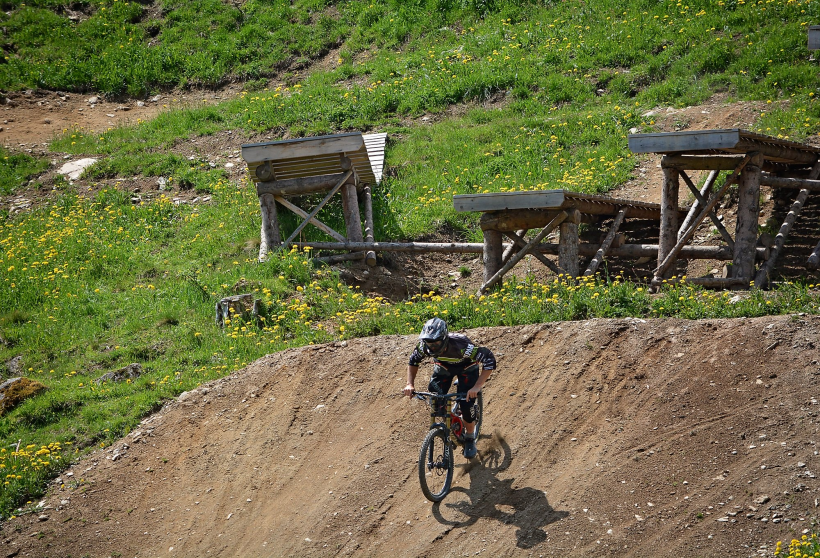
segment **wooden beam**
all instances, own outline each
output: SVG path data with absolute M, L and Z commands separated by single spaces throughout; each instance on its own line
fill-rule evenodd
M 708 215 L 726 243 L 730 248 L 734 249 L 734 241 L 730 234 L 718 218 L 714 210 L 713 210 L 708 213 Z M 684 170 L 680 170 L 680 175 L 691 191 L 696 199 L 696 204 L 692 205 L 700 204 L 701 207 L 706 204 L 706 200 L 688 176 Z M 681 229 L 677 234 L 681 234 Z M 682 226 L 682 230 L 685 230 Z
M 331 189 L 340 181 L 343 176 L 347 176 L 349 173 L 344 172 L 342 173 L 332 174 L 267 182 L 260 182 L 256 184 L 257 195 L 271 194 L 284 196 L 303 195 L 325 192 Z
M 560 267 L 554 263 L 536 249 L 532 251 L 532 255 L 544 264 L 548 268 L 556 274 L 565 274 L 566 272 Z M 522 249 L 526 246 L 527 242 L 523 237 L 515 233 L 507 232 L 505 235 L 513 241 L 514 245 Z
M 793 225 L 800 213 L 804 204 L 810 193 L 809 189 L 801 189 L 792 205 L 788 214 L 781 226 L 771 250 L 770 256 L 763 265 L 761 265 L 755 277 L 755 286 L 759 288 L 764 288 L 768 286 L 771 280 L 771 275 L 780 252 L 785 244 L 786 239 Z M 820 175 L 820 160 L 813 167 L 808 177 L 812 180 L 816 180 Z
M 701 206 L 698 197 L 691 206 L 683 222 L 678 231 L 678 238 L 683 231 L 687 230 L 693 219 L 696 217 Z M 719 175 L 719 171 L 711 171 L 700 191 L 701 197 L 708 196 L 709 193 L 716 179 Z
M 356 151 L 364 147 L 364 141 L 361 133 L 351 133 L 329 136 L 325 136 L 242 145 L 242 157 L 249 163 L 258 161 L 308 157 L 325 155 L 331 153 L 340 153 Z
M 486 283 L 493 277 L 504 264 L 502 262 L 502 256 L 503 250 L 501 232 L 489 229 L 483 231 L 483 282 Z
M 346 227 L 347 238 L 353 242 L 361 242 L 364 240 L 362 231 L 361 218 L 358 202 L 358 198 L 355 184 L 346 183 L 342 187 L 342 193 L 343 211 Z
M 487 281 L 480 287 L 479 292 L 480 293 L 485 291 L 502 279 L 504 274 L 520 261 L 525 255 L 545 237 L 563 222 L 568 216 L 567 211 L 562 211 L 545 227 L 517 253 Z M 485 239 L 487 231 L 485 231 Z
M 370 186 L 365 186 L 363 190 L 365 210 L 365 236 L 364 240 L 367 242 L 374 242 L 374 234 L 373 215 L 371 190 Z M 365 260 L 368 266 L 372 267 L 376 265 L 376 255 L 374 251 L 367 251 Z
M 349 177 L 352 176 L 352 171 L 346 171 L 337 183 L 325 197 L 311 212 L 305 219 L 293 232 L 284 243 L 286 247 L 301 231 L 311 220 L 313 220 L 321 209 L 330 199 L 346 182 Z
M 778 177 L 768 173 L 763 173 L 761 177 L 761 184 L 777 188 L 804 189 L 811 191 L 820 191 L 820 180 L 793 178 Z
M 759 226 L 760 180 L 761 171 L 759 167 L 748 163 L 738 179 L 738 196 L 736 231 L 736 243 L 733 249 L 734 255 L 732 268 L 734 277 L 748 281 L 752 279 L 755 268 L 754 250 L 756 243 Z
M 494 212 L 483 213 L 480 219 L 479 223 L 482 230 L 496 230 L 502 232 L 514 232 L 545 227 L 561 210 L 554 211 L 542 209 L 519 209 L 517 210 L 505 210 Z M 582 213 L 581 218 L 581 222 L 586 223 L 595 223 L 599 221 L 599 216 L 586 215 Z
M 260 245 L 258 257 L 258 261 L 262 262 L 266 260 L 269 252 L 273 247 L 279 247 L 281 244 L 281 240 L 275 200 L 273 195 L 269 194 L 264 194 L 259 197 L 261 213 L 261 220 Z
M 820 241 L 815 247 L 812 253 L 807 260 L 807 268 L 811 270 L 816 270 L 820 265 Z
M 502 263 L 506 263 L 516 250 L 518 245 L 514 242 L 506 246 L 502 255 Z M 527 231 L 527 229 L 521 229 L 511 233 L 518 237 L 523 238 Z M 509 231 L 500 231 L 507 236 L 509 236 Z M 526 241 L 523 242 L 526 244 Z
M 744 167 L 751 161 L 758 163 L 761 161 L 761 156 L 756 153 L 748 153 L 744 158 L 740 165 L 728 176 L 718 192 L 714 194 L 710 200 L 693 221 L 689 228 L 678 241 L 677 243 L 659 264 L 654 273 L 654 277 L 652 281 L 652 288 L 656 291 L 662 277 L 675 261 L 679 252 L 685 244 L 689 242 L 697 228 L 709 212 L 725 194 L 729 186 L 736 181 L 738 176 Z M 659 260 L 661 253 L 659 249 Z
M 333 238 L 340 242 L 344 242 L 348 241 L 345 237 L 328 226 L 315 217 L 313 217 L 309 222 Z M 276 196 L 275 200 L 282 205 L 304 219 L 308 218 L 309 214 L 282 196 Z
M 584 273 L 585 276 L 589 276 L 594 275 L 598 267 L 603 260 L 606 253 L 616 236 L 618 229 L 626 216 L 627 210 L 622 208 L 617 215 L 605 238 L 600 247 L 596 252 Z
M 579 241 L 579 233 L 578 229 L 579 217 L 579 213 L 577 209 L 567 210 L 568 216 L 559 226 L 559 244 L 561 248 L 559 255 L 559 266 L 566 270 L 567 275 L 574 279 L 579 276 L 579 255 L 578 251 Z
M 674 168 L 680 170 L 713 170 L 717 171 L 724 170 L 734 170 L 742 160 L 744 156 L 696 156 L 674 155 L 665 155 L 661 161 L 662 168 Z
M 777 159 L 799 164 L 810 165 L 818 160 L 817 154 L 810 151 L 797 149 L 790 146 L 742 139 L 735 148 L 741 151 L 752 152 L 757 152 L 770 159 Z M 762 161 L 761 164 L 755 166 L 762 166 Z
M 679 238 L 678 229 L 679 170 L 673 168 L 663 168 L 663 176 L 660 225 L 659 230 L 659 242 L 658 263 L 659 269 L 661 264 L 673 250 Z M 664 276 L 666 269 L 658 276 Z
M 312 258 L 314 262 L 319 262 L 329 264 L 340 263 L 346 261 L 364 260 L 366 257 L 365 253 L 361 252 L 351 252 L 353 253 L 335 255 L 320 257 Z
M 546 190 L 540 191 L 503 192 L 486 194 L 475 194 L 453 195 L 453 202 L 455 210 L 461 212 L 479 212 L 511 209 L 560 208 L 566 198 L 564 190 Z
M 378 252 L 391 251 L 422 253 L 430 252 L 445 253 L 482 253 L 484 249 L 483 243 L 462 243 L 388 242 L 357 243 L 345 242 L 318 242 L 294 242 L 288 245 L 300 248 L 310 247 L 319 250 L 360 251 L 373 250 Z M 711 259 L 725 261 L 732 259 L 732 251 L 726 246 L 684 246 L 679 255 L 681 259 Z M 620 246 L 611 246 L 607 252 L 608 256 L 634 259 L 657 256 L 658 244 L 625 244 Z M 540 243 L 533 249 L 544 254 L 556 256 L 560 253 L 560 245 L 555 243 Z M 586 257 L 594 256 L 599 248 L 599 244 L 581 243 L 579 247 L 579 255 Z M 756 260 L 766 260 L 770 251 L 764 247 L 755 247 Z M 501 244 L 502 249 L 512 244 Z

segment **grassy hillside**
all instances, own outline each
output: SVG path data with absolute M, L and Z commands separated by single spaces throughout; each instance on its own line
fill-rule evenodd
M 799 140 L 820 130 L 818 66 L 806 49 L 806 25 L 820 20 L 816 1 L 631 2 L 606 0 L 552 3 L 465 0 L 261 3 L 185 2 L 43 2 L 4 2 L 4 64 L 0 64 L 0 86 L 7 91 L 26 86 L 142 96 L 170 86 L 216 85 L 232 79 L 249 82 L 241 97 L 216 105 L 167 111 L 152 121 L 99 134 L 72 129 L 51 144 L 52 151 L 102 158 L 85 176 L 87 186 L 112 177 L 126 178 L 123 190 L 108 188 L 92 195 L 81 187 L 59 182 L 51 206 L 0 219 L 0 364 L 21 355 L 25 374 L 50 388 L 0 418 L 0 466 L 6 478 L 0 486 L 0 516 L 8 516 L 42 489 L 43 483 L 75 453 L 117 439 L 168 398 L 281 348 L 354 336 L 412 331 L 431 314 L 444 315 L 458 328 L 604 316 L 742 316 L 818 310 L 814 285 L 788 285 L 774 293 L 755 292 L 742 302 L 685 286 L 668 287 L 660 297 L 649 298 L 642 286 L 607 277 L 573 286 L 559 280 L 552 284 L 510 283 L 484 298 L 432 293 L 396 305 L 345 286 L 331 270 L 314 267 L 306 253 L 287 252 L 260 266 L 255 260 L 259 226 L 258 201 L 247 180 L 230 182 L 222 170 L 179 153 L 187 141 L 228 129 L 278 138 L 353 130 L 388 130 L 388 176 L 376 191 L 377 238 L 413 238 L 445 226 L 478 240 L 473 217 L 452 211 L 451 194 L 563 187 L 584 192 L 604 192 L 627 179 L 634 168 L 625 140 L 629 129 L 652 130 L 653 121 L 642 115 L 659 104 L 690 105 L 723 91 L 733 98 L 772 101 L 773 108 L 757 124 L 762 132 Z M 213 304 L 225 295 L 252 291 L 267 303 L 264 323 L 231 323 L 224 332 L 213 324 Z M 128 179 L 156 175 L 211 196 L 210 203 L 177 206 L 165 195 L 132 202 Z M 4 153 L 0 165 L 3 195 L 15 191 L 48 164 L 30 157 Z M 95 384 L 102 372 L 140 361 L 146 374 L 129 384 Z M 319 217 L 333 226 L 342 223 L 341 208 L 331 204 Z M 332 52 L 319 68 L 305 75 L 300 70 Z

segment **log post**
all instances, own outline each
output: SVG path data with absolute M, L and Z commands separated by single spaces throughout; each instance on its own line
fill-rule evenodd
M 678 239 L 678 208 L 679 186 L 679 172 L 676 168 L 667 167 L 662 169 L 664 178 L 662 188 L 661 211 L 659 238 L 658 267 L 665 260 L 676 244 Z M 671 269 L 664 272 L 662 278 L 668 278 L 671 274 Z
M 502 258 L 502 262 L 506 263 L 513 254 L 519 247 L 513 240 L 513 243 L 506 247 L 503 253 Z M 526 233 L 528 229 L 520 229 L 515 232 L 515 236 L 522 238 Z
M 590 262 L 584 274 L 586 276 L 594 275 L 598 267 L 603 260 L 613 241 L 621 224 L 626 217 L 627 209 L 625 208 L 620 210 L 616 216 L 612 225 L 600 247 Z
M 738 179 L 738 191 L 739 195 L 735 236 L 733 265 L 734 277 L 747 281 L 751 280 L 754 272 L 755 256 L 755 249 L 757 238 L 761 168 L 747 163 Z
M 495 284 L 503 279 L 504 274 L 514 267 L 518 262 L 539 244 L 544 237 L 545 237 L 563 222 L 568 216 L 568 211 L 562 211 L 530 241 L 505 264 L 493 274 L 489 280 L 485 281 L 479 289 L 479 294 L 484 292 Z M 500 243 L 498 253 L 501 254 Z M 500 240 L 500 234 L 495 231 L 499 236 Z M 485 231 L 485 240 L 487 231 Z
M 272 248 L 280 247 L 281 242 L 276 205 L 273 194 L 264 194 L 259 197 L 262 221 L 261 228 L 261 236 L 258 261 L 262 262 L 266 260 L 269 252 Z
M 361 219 L 357 196 L 356 185 L 352 183 L 348 183 L 343 186 L 342 191 L 343 211 L 345 220 L 347 237 L 348 241 L 353 242 L 363 242 L 363 237 L 361 223 Z
M 503 248 L 502 241 L 502 236 L 499 231 L 491 229 L 487 229 L 483 231 L 484 244 L 483 249 L 483 263 L 484 267 L 483 282 L 486 284 L 498 271 L 502 266 L 502 252 Z
M 580 215 L 577 209 L 571 209 L 567 211 L 568 216 L 560 225 L 560 240 L 559 267 L 565 270 L 568 276 L 573 279 L 579 276 L 579 266 L 578 247 L 579 243 L 578 224 L 580 220 Z
M 365 186 L 364 191 L 365 219 L 365 242 L 374 242 L 374 228 L 373 221 L 372 198 L 370 186 Z M 368 266 L 372 267 L 376 265 L 376 255 L 374 251 L 368 251 L 366 254 L 365 261 Z

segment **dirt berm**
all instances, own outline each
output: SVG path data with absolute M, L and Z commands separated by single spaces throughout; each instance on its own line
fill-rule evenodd
M 232 376 L 184 394 L 114 446 L 101 450 L 63 474 L 38 511 L 3 525 L 3 556 L 141 556 L 590 556 L 771 556 L 776 540 L 790 540 L 811 528 L 818 514 L 818 409 L 820 318 L 806 315 L 732 320 L 602 320 L 471 330 L 469 336 L 497 352 L 500 367 L 486 387 L 485 434 L 479 442 L 480 456 L 471 464 L 458 457 L 454 491 L 438 506 L 424 499 L 417 481 L 417 454 L 428 420 L 423 403 L 399 397 L 414 336 L 379 337 L 290 350 L 264 358 Z

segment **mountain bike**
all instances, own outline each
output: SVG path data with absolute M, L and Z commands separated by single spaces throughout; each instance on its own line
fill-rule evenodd
M 430 428 L 422 443 L 418 463 L 419 482 L 423 493 L 427 499 L 433 502 L 441 502 L 450 491 L 453 476 L 455 447 L 464 443 L 466 431 L 458 403 L 467 402 L 465 394 L 451 393 L 443 395 L 435 393 L 414 391 L 413 395 L 418 399 L 423 400 L 431 407 L 431 417 Z M 477 414 L 475 438 L 479 438 L 483 415 L 483 394 L 479 392 L 477 398 Z

